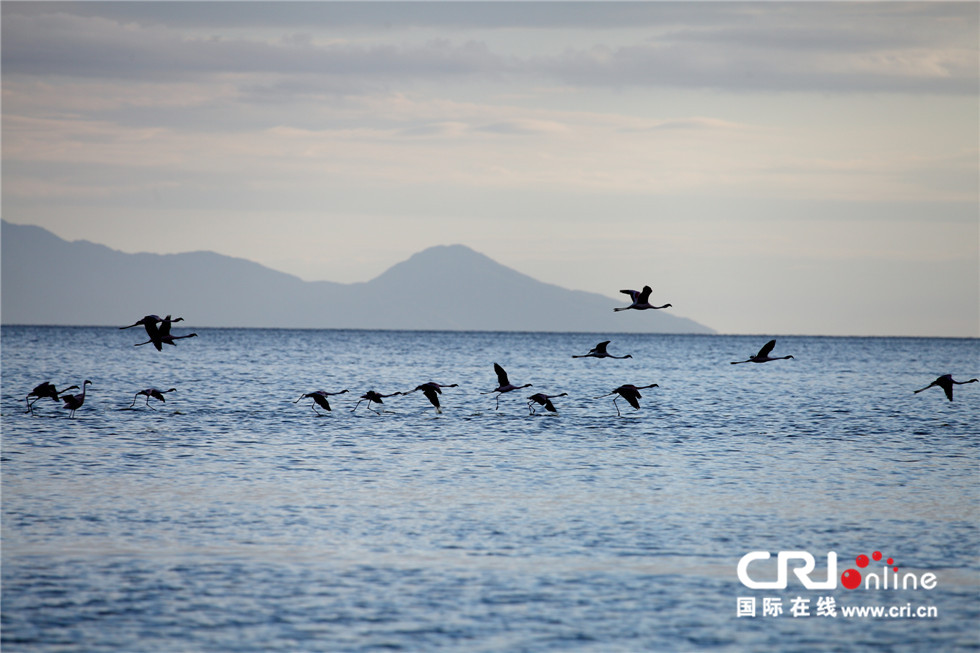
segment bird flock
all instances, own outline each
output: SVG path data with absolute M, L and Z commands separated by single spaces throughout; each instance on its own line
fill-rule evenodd
M 78 394 L 68 394 L 72 390 L 77 390 L 80 386 L 72 385 L 59 391 L 52 383 L 46 381 L 36 386 L 26 397 L 27 411 L 33 415 L 36 402 L 44 398 L 63 402 L 63 408 L 69 411 L 69 417 L 73 418 L 76 410 L 83 406 L 91 380 L 85 379 Z M 172 324 L 183 321 L 182 317 L 172 318 L 169 314 L 162 318 L 156 315 L 148 315 L 121 329 L 143 326 L 149 339 L 133 346 L 152 344 L 160 352 L 165 344 L 175 346 L 177 340 L 197 337 L 196 333 L 173 335 L 171 331 Z M 360 405 L 366 402 L 367 409 L 377 412 L 381 412 L 371 405 L 383 406 L 386 398 L 408 395 L 420 391 L 438 413 L 442 413 L 440 399 L 443 388 L 458 388 L 458 383 L 442 384 L 430 381 L 420 384 L 411 390 L 382 394 L 372 389 L 360 395 L 351 412 L 355 412 Z M 623 384 L 608 393 L 592 398 L 597 399 L 614 396 L 613 403 L 618 417 L 622 414 L 617 402 L 620 397 L 636 410 L 640 409 L 641 390 L 660 387 L 656 382 L 645 385 Z M 512 383 L 503 367 L 494 361 L 493 367 L 497 380 L 497 387 L 479 394 L 495 394 L 494 410 L 500 410 L 500 397 L 504 394 L 531 387 L 531 383 L 517 385 Z M 669 303 L 658 306 L 650 304 L 649 299 L 653 289 L 645 285 L 641 291 L 625 289 L 620 291 L 632 299 L 630 306 L 614 307 L 613 311 L 663 309 L 671 307 Z M 328 398 L 349 393 L 347 388 L 334 392 L 320 390 L 304 393 L 292 403 L 297 404 L 304 399 L 312 399 L 310 406 L 317 415 L 321 415 L 317 408 L 332 411 Z M 567 392 L 548 394 L 539 392 L 526 397 L 529 414 L 534 415 L 539 407 L 553 414 L 558 412 L 553 399 L 568 396 Z M 744 360 L 730 361 L 732 365 L 794 359 L 793 355 L 771 356 L 776 344 L 776 340 L 768 340 L 757 353 Z M 953 401 L 953 386 L 979 382 L 977 378 L 956 382 L 950 374 L 944 374 L 925 387 L 912 391 L 917 394 L 932 387 L 941 387 L 949 401 Z M 176 388 L 161 390 L 152 387 L 137 391 L 129 408 L 133 408 L 140 397 L 144 397 L 146 406 L 152 409 L 150 398 L 166 403 L 165 393 L 178 392 Z M 607 349 L 611 341 L 601 341 L 586 354 L 572 355 L 572 358 L 593 358 L 630 359 L 632 354 L 618 355 L 610 354 Z

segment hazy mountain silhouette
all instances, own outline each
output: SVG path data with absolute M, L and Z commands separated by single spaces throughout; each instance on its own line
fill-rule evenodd
M 414 255 L 370 281 L 359 283 L 308 282 L 250 261 L 205 251 L 170 255 L 124 253 L 85 241 L 68 242 L 41 228 L 2 222 L 0 318 L 4 324 L 125 325 L 146 314 L 183 316 L 188 326 L 466 330 L 713 333 L 711 329 L 663 310 L 613 314 L 612 307 L 628 304 L 628 297 L 619 302 L 599 294 L 570 290 L 535 280 L 462 245 L 432 247 Z

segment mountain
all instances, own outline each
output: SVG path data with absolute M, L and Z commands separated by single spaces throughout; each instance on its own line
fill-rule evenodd
M 666 311 L 613 313 L 612 307 L 625 304 L 598 294 L 570 290 L 535 280 L 463 245 L 435 246 L 411 256 L 370 281 L 358 283 L 308 282 L 250 261 L 205 251 L 168 255 L 124 253 L 85 241 L 68 242 L 41 228 L 4 222 L 0 234 L 0 319 L 4 324 L 125 325 L 146 314 L 185 316 L 188 326 L 445 330 L 714 333 L 710 328 Z

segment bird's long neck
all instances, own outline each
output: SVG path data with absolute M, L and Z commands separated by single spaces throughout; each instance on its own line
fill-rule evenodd
M 975 382 L 980 382 L 980 379 L 975 378 L 965 381 L 952 381 L 953 383 L 958 384 L 967 384 Z

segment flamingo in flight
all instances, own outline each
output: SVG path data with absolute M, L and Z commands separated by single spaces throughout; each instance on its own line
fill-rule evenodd
M 939 377 L 927 386 L 918 390 L 912 391 L 916 394 L 934 386 L 942 388 L 948 400 L 953 402 L 953 385 L 962 385 L 980 381 L 980 379 L 975 378 L 965 381 L 955 381 L 950 374 L 946 374 Z
M 489 394 L 495 392 L 497 393 L 495 410 L 499 409 L 499 399 L 501 394 L 528 387 L 532 387 L 532 384 L 529 383 L 519 386 L 514 385 L 510 383 L 506 372 L 499 364 L 495 362 L 494 367 L 498 380 L 498 387 L 491 391 L 487 392 L 483 392 L 480 394 Z
M 435 408 L 437 413 L 442 414 L 439 397 L 442 392 L 441 388 L 458 387 L 458 384 L 441 384 L 432 381 L 421 384 L 411 391 L 395 393 L 405 395 L 421 390 L 423 394 Z
M 61 398 L 64 403 L 64 408 L 70 410 L 69 418 L 73 418 L 75 411 L 84 404 L 87 386 L 92 383 L 90 380 L 84 380 L 82 388 L 82 392 L 79 394 L 62 396 Z
M 731 362 L 731 364 L 737 364 L 750 362 L 757 363 L 763 363 L 776 360 L 789 359 L 794 359 L 792 355 L 773 357 L 768 356 L 772 351 L 776 342 L 775 340 L 770 340 L 761 348 L 757 354 L 744 361 L 739 361 Z
M 130 408 L 134 406 L 139 396 L 145 396 L 147 407 L 154 409 L 149 403 L 149 398 L 154 398 L 162 402 L 166 402 L 164 394 L 177 391 L 176 388 L 172 388 L 162 391 L 155 388 L 147 388 L 136 393 L 132 402 Z
M 383 404 L 382 398 L 385 398 L 402 394 L 398 392 L 383 395 L 373 390 L 370 390 L 363 395 L 362 395 L 357 403 L 351 412 L 355 411 L 362 401 L 368 401 L 368 408 L 377 413 L 380 412 L 371 408 L 371 403 Z
M 615 356 L 607 352 L 607 347 L 610 341 L 604 341 L 599 343 L 586 354 L 584 355 L 572 355 L 572 358 L 594 357 L 597 358 L 608 358 L 623 359 L 632 358 L 631 353 L 623 356 Z
M 198 337 L 196 333 L 179 336 L 175 336 L 171 335 L 170 331 L 172 323 L 176 322 L 183 321 L 182 316 L 172 320 L 169 314 L 160 323 L 158 327 L 155 325 L 151 328 L 150 323 L 146 323 L 146 329 L 150 339 L 142 343 L 138 343 L 133 346 L 140 346 L 152 343 L 158 351 L 162 351 L 162 344 L 168 344 L 176 347 L 175 340 L 194 337 Z
M 638 387 L 631 384 L 626 384 L 619 387 L 607 394 L 594 398 L 596 399 L 614 395 L 618 395 L 626 400 L 635 409 L 639 410 L 640 406 L 638 401 L 642 396 L 639 390 L 649 388 L 660 387 L 655 383 Z M 618 407 L 617 401 L 618 397 L 613 399 L 617 410 L 617 415 L 621 417 L 621 413 Z
M 49 382 L 45 381 L 34 388 L 26 397 L 28 410 L 24 412 L 31 412 L 33 415 L 33 406 L 38 400 L 46 397 L 56 401 L 61 397 L 58 396 L 73 389 L 78 389 L 78 385 L 73 385 L 60 391 L 56 390 L 55 386 Z M 33 402 L 30 398 L 34 397 Z
M 642 291 L 626 289 L 620 290 L 621 293 L 629 295 L 632 301 L 631 305 L 624 307 L 617 307 L 612 310 L 616 311 L 620 311 L 632 309 L 638 310 L 657 309 L 663 309 L 673 306 L 669 303 L 659 306 L 654 306 L 649 303 L 649 299 L 652 289 L 648 286 L 644 286 Z
M 534 405 L 535 403 L 542 406 L 550 412 L 557 413 L 557 411 L 552 402 L 551 399 L 568 395 L 564 392 L 556 395 L 549 395 L 542 393 L 537 393 L 528 397 L 528 405 L 529 413 L 533 415 L 535 412 Z
M 327 398 L 329 396 L 339 395 L 349 392 L 348 388 L 343 390 L 338 392 L 329 392 L 322 390 L 318 390 L 304 394 L 295 401 L 294 404 L 305 398 L 312 398 L 314 403 L 310 405 L 312 410 L 319 415 L 320 414 L 316 409 L 316 404 L 328 411 L 332 411 Z

